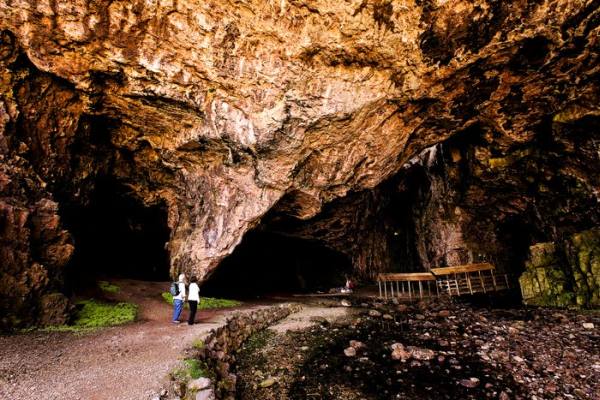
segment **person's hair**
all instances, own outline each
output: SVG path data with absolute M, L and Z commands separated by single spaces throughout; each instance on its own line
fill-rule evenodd
M 196 276 L 192 276 L 190 279 L 191 284 L 192 283 L 196 283 L 198 281 Z
M 179 275 L 178 280 L 179 282 L 183 282 L 185 279 L 185 273 L 184 275 L 183 273 Z

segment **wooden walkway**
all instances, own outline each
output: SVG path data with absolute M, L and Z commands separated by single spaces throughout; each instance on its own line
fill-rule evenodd
M 411 299 L 414 297 L 422 298 L 426 296 L 431 297 L 432 293 L 431 286 L 433 286 L 437 296 L 436 278 L 429 272 L 421 273 L 396 273 L 378 274 L 379 297 L 388 298 L 388 291 L 390 297 L 407 297 Z
M 414 298 L 421 298 L 444 294 L 451 296 L 458 296 L 479 293 L 487 293 L 510 289 L 510 280 L 507 274 L 497 274 L 493 265 L 489 263 L 480 263 L 440 268 L 432 268 L 430 272 L 414 273 L 386 273 L 378 275 L 379 298 L 407 297 L 410 301 Z M 434 290 L 430 289 L 433 281 Z

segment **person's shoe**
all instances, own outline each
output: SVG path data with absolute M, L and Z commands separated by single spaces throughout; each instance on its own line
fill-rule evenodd
M 182 323 L 178 320 L 176 320 L 171 322 L 174 324 L 178 324 Z

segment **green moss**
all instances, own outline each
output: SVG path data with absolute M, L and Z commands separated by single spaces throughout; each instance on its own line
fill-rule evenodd
M 172 305 L 173 305 L 173 296 L 168 292 L 163 292 L 161 295 L 163 299 L 167 304 Z
M 73 324 L 47 327 L 43 329 L 49 331 L 67 331 L 78 332 L 91 330 L 103 327 L 118 325 L 128 323 L 134 321 L 137 313 L 137 306 L 130 303 L 101 303 L 91 299 L 76 303 L 78 309 Z
M 531 149 L 521 149 L 523 150 L 518 150 L 504 157 L 490 158 L 488 161 L 490 168 L 495 169 L 502 169 L 508 167 L 525 157 L 531 154 Z
M 193 348 L 198 349 L 202 349 L 204 346 L 204 341 L 201 339 L 195 339 L 192 344 Z
M 600 307 L 600 228 L 595 228 L 575 234 L 567 241 L 567 251 L 569 262 L 569 266 L 573 272 L 574 288 L 576 295 L 576 301 L 579 306 L 586 307 Z
M 183 360 L 183 365 L 174 370 L 171 374 L 174 379 L 179 381 L 186 382 L 192 379 L 197 379 L 202 377 L 206 377 L 214 379 L 214 374 L 211 373 L 206 363 L 197 359 L 191 358 Z
M 208 297 L 201 297 L 198 309 L 207 309 L 224 308 L 235 307 L 241 305 L 242 303 L 238 301 L 229 299 L 224 299 Z M 163 292 L 161 295 L 165 302 L 169 304 L 169 305 L 173 305 L 173 296 L 168 292 Z M 187 309 L 188 305 L 186 301 L 185 306 Z
M 199 307 L 199 309 L 223 308 L 235 307 L 241 305 L 242 303 L 238 301 L 229 299 L 223 299 L 207 297 L 201 297 Z
M 103 291 L 109 293 L 117 293 L 120 291 L 120 287 L 111 283 L 107 281 L 98 281 L 98 287 Z
M 546 306 L 568 307 L 575 306 L 586 308 L 600 307 L 600 228 L 595 228 L 572 235 L 568 240 L 558 243 L 541 243 L 530 247 L 530 255 L 526 265 L 526 270 L 519 279 L 525 303 Z M 566 258 L 557 254 L 566 254 Z
M 197 379 L 201 377 L 205 377 L 207 375 L 206 374 L 205 370 L 201 367 L 201 363 L 199 360 L 193 359 L 188 359 L 184 360 L 185 365 L 186 364 L 189 374 L 192 379 Z

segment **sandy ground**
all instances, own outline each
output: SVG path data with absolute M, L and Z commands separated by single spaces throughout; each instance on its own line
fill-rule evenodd
M 177 366 L 185 348 L 190 347 L 195 338 L 201 338 L 214 328 L 218 327 L 234 309 L 198 312 L 196 319 L 197 324 L 190 326 L 186 324 L 175 325 L 171 323 L 171 307 L 162 301 L 160 294 L 168 288 L 168 283 L 123 280 L 114 282 L 123 289 L 115 298 L 139 304 L 139 317 L 137 322 L 121 326 L 108 328 L 81 335 L 70 333 L 43 333 L 39 332 L 0 337 L 0 399 L 20 400 L 29 399 L 59 400 L 82 399 L 91 400 L 112 399 L 148 399 L 162 387 L 169 372 Z M 235 311 L 257 309 L 260 305 L 247 305 Z M 188 318 L 186 309 L 182 318 Z

